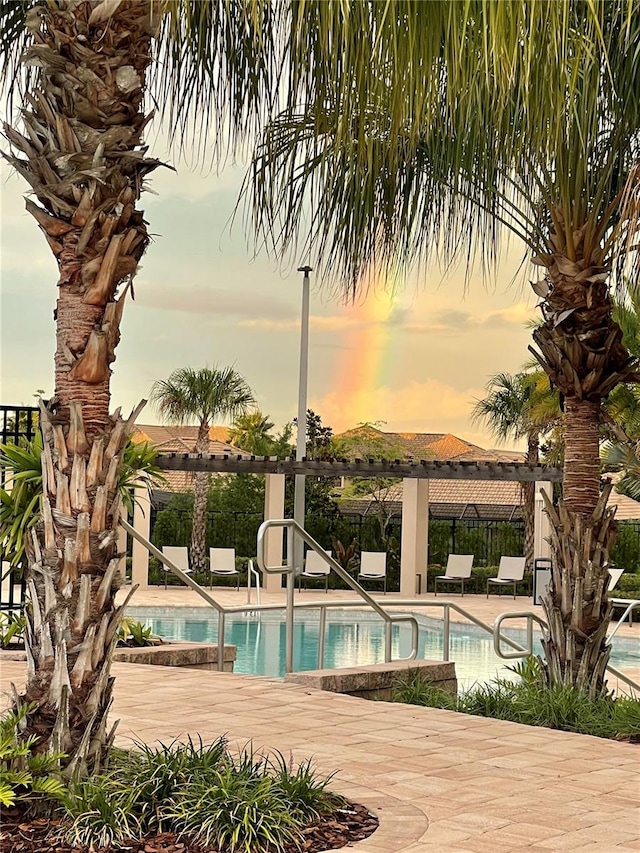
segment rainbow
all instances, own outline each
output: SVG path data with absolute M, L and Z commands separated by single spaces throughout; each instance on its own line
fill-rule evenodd
M 360 301 L 344 306 L 345 317 L 354 324 L 347 335 L 344 357 L 338 361 L 338 375 L 334 384 L 336 398 L 343 401 L 345 418 L 349 418 L 351 427 L 362 421 L 375 421 L 386 413 L 371 410 L 378 388 L 391 383 L 394 370 L 394 358 L 390 345 L 396 326 L 390 322 L 402 299 L 402 293 L 387 281 L 372 285 Z

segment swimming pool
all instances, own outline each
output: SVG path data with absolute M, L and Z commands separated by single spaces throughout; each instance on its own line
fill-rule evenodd
M 266 611 L 258 618 L 257 614 L 228 614 L 225 642 L 237 646 L 236 672 L 279 677 L 285 673 L 285 634 L 284 611 Z M 381 662 L 384 658 L 384 622 L 369 611 L 352 610 L 342 611 L 330 610 L 327 615 L 327 628 L 325 644 L 325 668 L 334 668 Z M 450 659 L 455 661 L 458 680 L 461 688 L 469 688 L 474 682 L 490 680 L 497 675 L 508 678 L 511 674 L 505 667 L 518 662 L 501 660 L 494 654 L 492 637 L 473 624 L 451 622 Z M 208 608 L 154 607 L 128 607 L 127 616 L 151 626 L 154 632 L 168 639 L 217 643 L 217 614 Z M 294 644 L 294 670 L 317 669 L 319 625 L 318 611 L 305 610 L 296 613 Z M 418 657 L 434 660 L 442 660 L 443 649 L 442 622 L 419 614 L 415 614 L 420 627 Z M 611 659 L 611 664 L 621 669 L 640 666 L 640 649 L 636 640 L 616 639 Z M 410 628 L 405 624 L 393 625 L 392 648 L 394 658 L 409 656 L 411 645 Z M 509 629 L 502 633 L 523 644 L 525 640 L 524 631 Z

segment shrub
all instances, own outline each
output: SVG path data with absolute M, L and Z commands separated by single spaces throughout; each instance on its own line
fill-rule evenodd
M 18 802 L 34 811 L 65 799 L 66 788 L 62 781 L 60 771 L 60 760 L 65 757 L 63 753 L 34 754 L 33 749 L 39 739 L 35 734 L 25 738 L 21 733 L 22 724 L 27 716 L 34 708 L 35 704 L 22 704 L 17 711 L 7 711 L 0 720 L 0 804 L 9 808 Z
M 73 788 L 66 808 L 72 823 L 66 835 L 72 843 L 99 846 L 120 845 L 129 838 L 138 838 L 149 831 L 178 833 L 193 841 L 215 846 L 225 853 L 240 851 L 258 853 L 283 850 L 286 845 L 299 844 L 301 828 L 317 815 L 329 813 L 344 802 L 326 790 L 331 777 L 317 777 L 309 761 L 294 768 L 278 754 L 272 759 L 245 749 L 235 760 L 228 752 L 225 739 L 221 738 L 206 747 L 201 740 L 150 747 L 139 743 L 135 752 L 114 751 L 109 771 Z
M 136 647 L 146 647 L 161 644 L 163 640 L 157 635 L 153 634 L 151 626 L 147 627 L 144 623 L 125 617 L 122 620 L 117 633 L 119 644 Z
M 17 643 L 23 640 L 23 634 L 26 623 L 26 617 L 21 614 L 0 612 L 0 648 L 8 649 L 12 643 Z
M 628 697 L 616 697 L 610 694 L 591 697 L 585 692 L 568 685 L 548 687 L 542 683 L 542 671 L 539 664 L 529 659 L 513 669 L 522 677 L 520 683 L 497 679 L 487 684 L 477 685 L 457 698 L 424 683 L 416 674 L 412 674 L 396 685 L 395 701 L 438 708 L 521 723 L 592 735 L 598 737 L 640 742 L 640 700 Z

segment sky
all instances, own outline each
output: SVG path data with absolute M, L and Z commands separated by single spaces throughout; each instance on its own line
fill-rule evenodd
M 135 301 L 127 303 L 112 381 L 112 403 L 127 412 L 148 395 L 153 381 L 167 378 L 175 368 L 234 365 L 252 387 L 260 408 L 280 427 L 296 415 L 300 343 L 301 275 L 262 253 L 255 256 L 240 215 L 231 223 L 243 175 L 241 167 L 227 167 L 220 173 L 195 171 L 174 157 L 176 172 L 159 168 L 149 182 L 155 194 L 145 193 L 142 203 L 153 239 L 135 281 Z M 506 252 L 495 277 L 486 279 L 474 268 L 465 284 L 465 270 L 458 268 L 445 276 L 435 266 L 408 277 L 404 286 L 390 290 L 383 281 L 353 305 L 338 301 L 328 282 L 311 277 L 308 405 L 337 433 L 365 422 L 380 422 L 384 431 L 450 432 L 488 448 L 497 444 L 484 425 L 471 422 L 471 411 L 490 377 L 498 372 L 516 372 L 527 359 L 531 332 L 523 325 L 536 314 L 535 298 L 521 276 L 513 283 L 525 249 L 514 240 Z M 1 188 L 0 281 L 0 401 L 5 404 L 32 404 L 34 391 L 53 392 L 54 310 L 56 295 L 56 264 L 39 229 L 23 207 L 26 184 L 3 165 L 0 171 Z M 159 419 L 150 404 L 138 419 L 142 423 L 159 423 Z

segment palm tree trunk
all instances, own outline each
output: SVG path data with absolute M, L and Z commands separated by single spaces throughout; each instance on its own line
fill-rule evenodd
M 210 476 L 207 472 L 196 472 L 194 480 L 194 501 L 191 548 L 191 568 L 195 571 L 202 572 L 206 571 L 206 518 L 208 491 Z M 196 453 L 207 453 L 209 449 L 209 431 L 208 424 L 200 425 L 196 446 Z
M 524 553 L 527 569 L 531 571 L 533 567 L 535 552 L 535 482 L 527 482 L 522 485 L 524 496 Z M 526 460 L 527 465 L 534 466 L 539 463 L 539 435 L 537 431 L 528 432 Z
M 149 241 L 142 213 L 135 209 L 145 174 L 160 164 L 144 157 L 142 132 L 147 120 L 142 109 L 145 73 L 151 57 L 150 2 L 139 0 L 118 4 L 58 0 L 37 7 L 39 13 L 28 18 L 34 41 L 25 58 L 42 69 L 38 84 L 31 92 L 23 116 L 26 136 L 4 125 L 13 152 L 7 158 L 33 188 L 39 204 L 27 200 L 27 208 L 39 224 L 57 260 L 59 275 L 56 314 L 55 395 L 40 419 L 43 436 L 43 521 L 35 527 L 28 548 L 27 582 L 30 598 L 27 629 L 28 683 L 22 700 L 36 703 L 25 732 L 39 735 L 37 749 L 64 751 L 69 774 L 91 772 L 100 766 L 114 733 L 107 734 L 107 715 L 111 702 L 110 665 L 122 608 L 116 608 L 119 506 L 118 484 L 122 453 L 137 412 L 126 422 L 109 412 L 111 363 L 114 359 L 127 286 L 117 298 L 118 286 L 133 275 Z
M 535 259 L 547 267 L 547 293 L 543 307 L 544 323 L 534 331 L 533 337 L 542 352 L 536 355 L 552 381 L 565 397 L 565 452 L 563 498 L 557 510 L 546 500 L 552 530 L 552 579 L 548 594 L 542 599 L 549 627 L 543 641 L 548 677 L 551 684 L 573 684 L 596 694 L 605 687 L 605 671 L 610 651 L 606 638 L 611 609 L 606 596 L 608 584 L 608 558 L 615 536 L 614 510 L 605 509 L 610 487 L 600 494 L 599 431 L 601 402 L 617 383 L 625 380 L 636 368 L 622 344 L 620 327 L 612 320 L 612 307 L 606 276 L 608 271 L 599 265 L 599 250 L 584 250 L 585 228 L 569 230 L 574 242 L 570 258 L 566 249 L 566 235 L 552 235 L 549 240 L 557 252 Z

